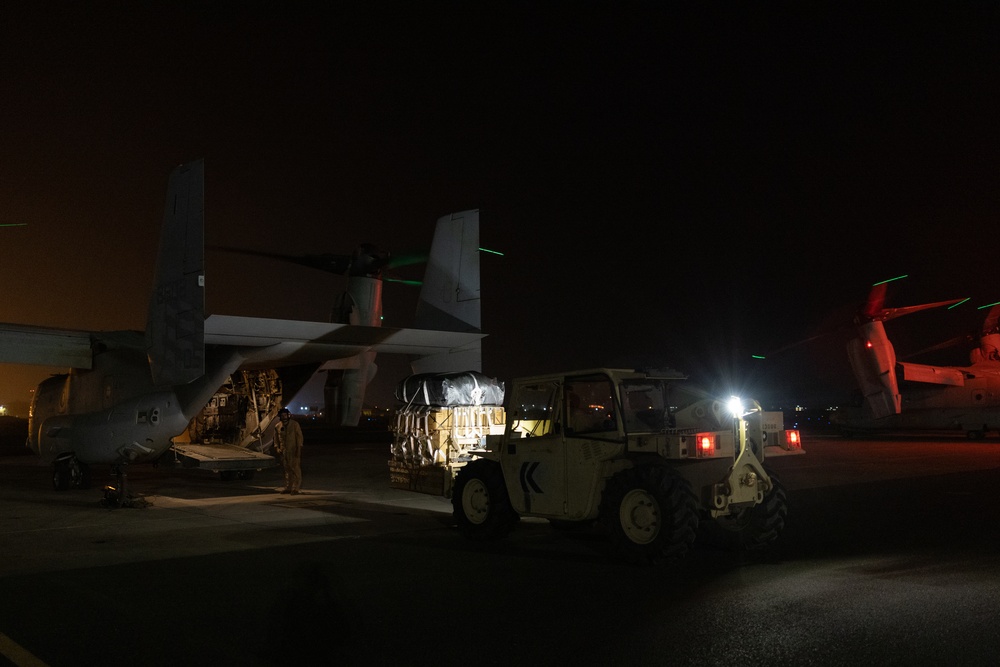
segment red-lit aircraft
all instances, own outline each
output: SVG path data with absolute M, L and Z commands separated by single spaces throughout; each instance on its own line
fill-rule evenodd
M 417 313 L 423 322 L 440 322 L 438 330 L 381 327 L 381 283 L 379 262 L 364 264 L 369 258 L 358 252 L 346 271 L 350 279 L 335 322 L 312 322 L 204 314 L 204 163 L 200 160 L 177 167 L 170 176 L 155 278 L 145 331 L 89 332 L 0 323 L 0 363 L 70 367 L 69 372 L 45 379 L 35 391 L 29 418 L 28 447 L 53 464 L 53 484 L 58 489 L 87 485 L 90 465 L 111 465 L 119 477 L 117 501 L 125 501 L 124 474 L 128 463 L 155 462 L 171 448 L 172 439 L 225 429 L 228 414 L 236 431 L 226 441 L 244 447 L 244 457 L 236 456 L 227 470 L 249 471 L 266 466 L 263 441 L 284 398 L 293 397 L 322 363 L 329 362 L 340 371 L 339 415 L 341 423 L 356 423 L 365 389 L 373 375 L 376 352 L 418 356 L 416 371 L 480 370 L 480 329 L 478 234 L 478 210 L 464 211 L 438 220 Z M 233 403 L 239 403 L 239 414 L 232 415 Z
M 900 308 L 884 308 L 886 282 L 873 286 L 866 303 L 855 319 L 856 337 L 848 341 L 848 353 L 852 369 L 863 396 L 862 408 L 841 410 L 833 416 L 844 431 L 851 432 L 882 430 L 964 430 L 970 438 L 983 438 L 987 431 L 1000 429 L 1000 307 L 995 305 L 989 310 L 979 336 L 979 346 L 970 352 L 970 366 L 936 366 L 899 361 L 883 326 L 885 321 L 927 309 L 958 304 L 962 299 Z

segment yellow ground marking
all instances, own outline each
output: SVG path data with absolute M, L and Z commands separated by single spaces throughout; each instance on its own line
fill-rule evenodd
M 0 632 L 0 655 L 1 655 L 18 667 L 48 667 L 47 664 L 36 657 L 4 634 Z

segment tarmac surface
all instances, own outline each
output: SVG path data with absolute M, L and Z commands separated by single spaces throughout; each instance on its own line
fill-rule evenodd
M 655 568 L 626 566 L 611 559 L 597 531 L 553 530 L 546 521 L 524 518 L 508 539 L 485 547 L 462 540 L 453 526 L 448 499 L 388 488 L 388 442 L 330 443 L 311 441 L 307 432 L 301 496 L 281 495 L 279 470 L 260 471 L 252 480 L 223 482 L 208 472 L 135 466 L 129 477 L 131 489 L 149 503 L 145 507 L 109 509 L 102 504 L 101 473 L 95 470 L 94 488 L 56 493 L 51 487 L 49 467 L 8 447 L 0 450 L 0 665 L 266 665 L 271 664 L 462 665 L 741 665 L 992 664 L 1000 648 L 995 626 L 1000 613 L 1000 526 L 995 519 L 995 490 L 1000 479 L 1000 442 L 951 439 L 848 440 L 807 437 L 804 455 L 768 459 L 789 492 L 790 519 L 779 543 L 765 554 L 734 553 L 698 545 L 683 563 Z

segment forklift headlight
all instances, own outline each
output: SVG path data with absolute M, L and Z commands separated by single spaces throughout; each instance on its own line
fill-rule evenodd
M 739 418 L 744 415 L 743 401 L 738 397 L 734 396 L 727 401 L 727 409 L 734 417 Z

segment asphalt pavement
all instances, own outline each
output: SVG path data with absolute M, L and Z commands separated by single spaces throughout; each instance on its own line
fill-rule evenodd
M 629 567 L 612 560 L 597 532 L 552 530 L 546 521 L 524 519 L 506 541 L 485 547 L 464 541 L 452 525 L 449 500 L 388 488 L 388 442 L 311 442 L 306 438 L 302 496 L 281 495 L 278 470 L 261 471 L 251 480 L 224 482 L 207 472 L 136 467 L 130 475 L 131 488 L 148 502 L 141 508 L 110 509 L 102 504 L 99 473 L 91 490 L 53 492 L 48 467 L 8 449 L 0 451 L 0 657 L 10 664 L 261 665 L 277 664 L 428 665 L 732 665 L 991 664 L 1000 647 L 994 625 L 1000 611 L 1000 529 L 992 512 L 1000 470 L 1000 441 L 904 439 L 880 440 L 806 439 L 806 454 L 769 460 L 789 492 L 790 517 L 780 542 L 765 554 L 734 553 L 698 545 L 683 563 L 665 567 Z

